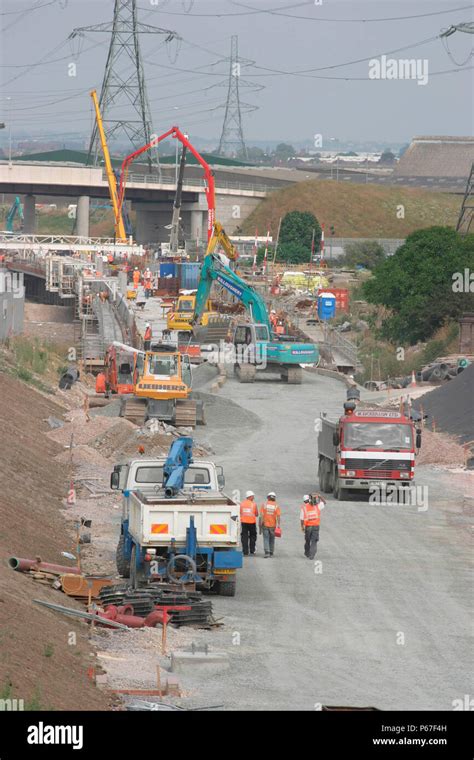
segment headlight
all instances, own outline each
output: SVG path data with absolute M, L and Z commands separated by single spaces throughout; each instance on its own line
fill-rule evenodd
M 410 473 L 406 472 L 400 472 L 400 477 L 403 478 L 408 478 L 410 477 Z
M 355 471 L 346 471 L 346 476 L 351 477 L 355 477 Z

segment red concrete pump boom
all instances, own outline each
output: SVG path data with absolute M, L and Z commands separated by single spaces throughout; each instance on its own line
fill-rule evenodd
M 130 154 L 123 160 L 121 170 L 118 197 L 118 210 L 120 215 L 124 199 L 126 181 L 130 164 L 137 158 L 168 137 L 172 137 L 179 140 L 194 156 L 204 170 L 204 178 L 206 183 L 205 192 L 208 208 L 208 224 L 207 228 L 208 238 L 208 242 L 212 235 L 215 218 L 215 187 L 214 174 L 210 167 L 200 154 L 189 141 L 187 137 L 183 134 L 177 126 L 173 126 L 166 132 L 150 141 L 149 143 Z

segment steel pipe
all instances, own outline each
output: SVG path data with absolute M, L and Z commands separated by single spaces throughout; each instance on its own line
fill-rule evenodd
M 77 567 L 70 567 L 43 562 L 38 558 L 35 560 L 21 558 L 11 557 L 8 560 L 8 564 L 11 569 L 16 570 L 20 572 L 24 572 L 32 570 L 37 571 L 42 571 L 60 575 L 67 573 L 81 575 L 81 570 Z

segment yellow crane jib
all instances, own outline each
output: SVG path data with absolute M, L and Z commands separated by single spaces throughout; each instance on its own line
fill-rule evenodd
M 110 197 L 114 214 L 115 236 L 117 241 L 127 241 L 127 237 L 121 211 L 118 200 L 118 193 L 117 184 L 111 161 L 107 143 L 98 99 L 96 90 L 92 90 L 90 94 L 93 101 L 101 146 L 103 154 L 109 190 Z

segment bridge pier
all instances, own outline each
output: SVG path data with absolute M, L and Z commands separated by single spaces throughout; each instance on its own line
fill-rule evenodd
M 138 202 L 133 204 L 136 214 L 136 242 L 141 243 L 160 243 L 169 241 L 170 230 L 165 227 L 171 223 L 172 211 L 172 202 Z M 228 233 L 232 234 L 236 229 L 259 203 L 261 199 L 257 197 L 232 196 L 219 196 L 216 211 L 216 219 L 222 223 Z M 200 193 L 196 202 L 183 202 L 181 209 L 181 225 L 183 226 L 186 239 L 191 240 L 207 240 L 207 205 L 204 193 Z
M 23 228 L 23 232 L 26 234 L 35 234 L 36 230 L 36 213 L 35 209 L 36 199 L 36 195 L 29 194 L 24 197 L 23 211 L 24 215 Z
M 76 219 L 76 236 L 89 237 L 89 215 L 90 199 L 88 195 L 78 196 L 77 202 Z

